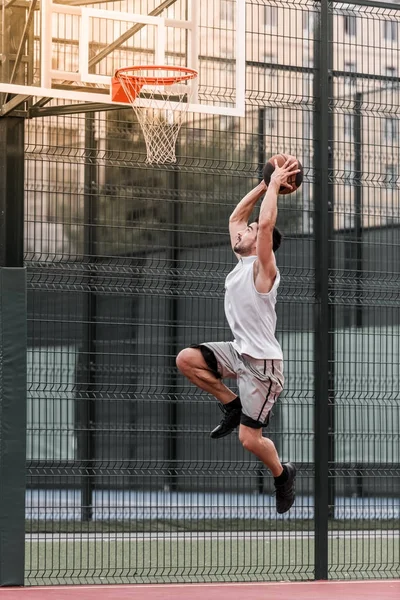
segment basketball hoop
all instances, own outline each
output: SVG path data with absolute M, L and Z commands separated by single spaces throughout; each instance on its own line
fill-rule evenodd
M 186 115 L 193 89 L 193 82 L 198 75 L 197 71 L 185 67 L 169 66 L 144 66 L 140 65 L 118 69 L 112 81 L 112 100 L 118 102 L 125 102 L 131 104 L 144 134 L 147 152 L 146 163 L 155 164 L 176 163 L 175 149 L 177 137 Z M 146 108 L 137 100 L 146 98 L 147 102 Z

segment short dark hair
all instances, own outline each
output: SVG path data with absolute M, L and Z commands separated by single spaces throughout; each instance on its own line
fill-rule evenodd
M 279 248 L 281 244 L 283 237 L 283 235 L 279 229 L 275 226 L 273 230 L 273 252 L 276 252 Z M 258 217 L 253 221 L 257 223 L 259 223 L 259 219 Z

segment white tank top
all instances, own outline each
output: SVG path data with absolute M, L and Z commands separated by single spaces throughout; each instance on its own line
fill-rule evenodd
M 257 359 L 283 359 L 282 349 L 275 336 L 276 322 L 277 318 L 275 308 L 277 293 L 280 281 L 280 275 L 278 270 L 272 289 L 267 293 L 259 293 L 256 289 L 254 282 L 253 265 L 257 257 L 253 255 L 246 257 L 240 258 L 237 265 L 228 275 L 225 282 L 225 312 L 227 320 L 234 337 L 234 347 L 241 354 L 245 354 Z

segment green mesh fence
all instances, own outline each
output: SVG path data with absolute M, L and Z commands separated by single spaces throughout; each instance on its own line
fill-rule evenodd
M 63 583 L 307 580 L 315 576 L 314 540 L 315 508 L 320 498 L 314 492 L 315 287 L 320 257 L 315 255 L 315 205 L 328 200 L 315 196 L 315 183 L 321 176 L 314 148 L 319 135 L 314 123 L 323 105 L 329 109 L 324 126 L 329 133 L 329 204 L 330 234 L 324 241 L 329 258 L 329 466 L 329 577 L 334 578 L 399 577 L 400 456 L 399 365 L 399 298 L 400 235 L 398 165 L 399 139 L 399 11 L 395 4 L 326 2 L 329 28 L 320 21 L 320 2 L 280 0 L 248 0 L 246 28 L 246 116 L 242 118 L 190 114 L 178 140 L 176 166 L 147 166 L 143 137 L 131 109 L 37 118 L 26 121 L 26 196 L 25 259 L 28 272 L 28 432 L 26 530 L 26 581 L 29 585 Z M 220 418 L 215 399 L 191 386 L 175 369 L 175 355 L 187 344 L 231 338 L 223 313 L 224 278 L 234 264 L 226 224 L 234 206 L 257 183 L 264 160 L 279 151 L 296 155 L 305 167 L 305 181 L 298 192 L 280 201 L 278 223 L 286 238 L 276 257 L 282 278 L 278 305 L 278 334 L 285 356 L 286 385 L 266 434 L 273 438 L 283 461 L 293 460 L 298 468 L 297 499 L 292 511 L 282 517 L 276 514 L 272 480 L 260 463 L 242 449 L 236 434 L 216 442 L 207 435 Z M 315 99 L 321 74 L 321 46 L 328 47 L 331 64 L 329 92 Z

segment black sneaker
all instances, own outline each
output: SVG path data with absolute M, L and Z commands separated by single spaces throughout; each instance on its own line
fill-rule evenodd
M 220 408 L 224 414 L 224 415 L 219 425 L 214 429 L 210 432 L 210 437 L 214 439 L 218 439 L 230 434 L 240 423 L 241 413 L 241 408 L 234 408 L 227 410 L 222 404 L 218 404 Z
M 290 509 L 294 502 L 295 496 L 295 487 L 296 469 L 295 465 L 289 462 L 285 465 L 288 474 L 288 478 L 286 482 L 280 485 L 275 484 L 276 492 L 276 508 L 278 513 L 282 514 L 286 512 Z

